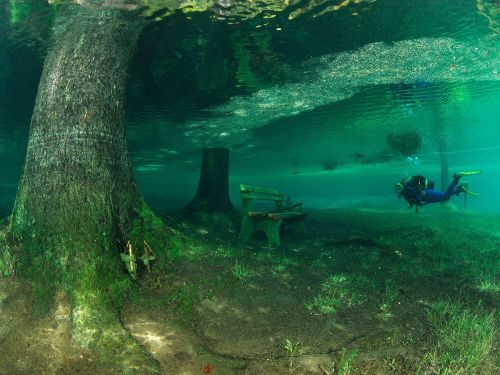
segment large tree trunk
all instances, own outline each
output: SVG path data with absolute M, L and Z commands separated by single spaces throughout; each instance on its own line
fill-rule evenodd
M 124 116 L 125 87 L 129 64 L 140 28 L 133 20 L 133 15 L 119 10 L 72 6 L 60 14 L 53 30 L 53 41 L 46 58 L 31 124 L 26 161 L 14 208 L 11 231 L 13 238 L 18 240 L 22 250 L 18 273 L 30 280 L 39 297 L 57 289 L 65 289 L 72 303 L 73 337 L 79 344 L 90 348 L 121 365 L 121 373 L 149 373 L 158 371 L 157 365 L 127 333 L 120 322 L 116 303 L 129 280 L 119 257 L 120 248 L 118 244 L 126 240 L 134 212 L 143 204 L 134 182 L 128 155 Z
M 207 148 L 203 150 L 200 177 L 196 195 L 186 208 L 188 212 L 196 213 L 215 214 L 234 214 L 235 210 L 229 198 L 229 149 L 225 148 Z

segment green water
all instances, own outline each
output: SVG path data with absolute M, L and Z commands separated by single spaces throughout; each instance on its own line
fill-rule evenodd
M 304 173 L 320 172 L 326 163 L 332 162 L 340 169 L 357 169 L 355 153 L 372 156 L 386 149 L 386 133 L 414 129 L 422 138 L 422 146 L 416 153 L 422 165 L 415 168 L 402 157 L 384 165 L 396 175 L 411 174 L 423 168 L 429 174 L 438 161 L 436 134 L 444 132 L 450 168 L 492 168 L 488 177 L 480 181 L 481 191 L 489 195 L 476 203 L 477 210 L 491 210 L 497 197 L 493 183 L 499 177 L 496 169 L 499 108 L 498 11 L 496 2 L 463 1 L 451 3 L 430 1 L 417 5 L 403 1 L 364 1 L 316 16 L 335 2 L 302 2 L 281 12 L 266 10 L 251 19 L 216 20 L 213 11 L 190 13 L 188 18 L 179 12 L 147 26 L 141 36 L 131 70 L 127 102 L 127 120 L 131 152 L 137 177 L 146 196 L 158 191 L 172 209 L 181 206 L 194 194 L 201 148 L 213 146 L 231 147 L 231 192 L 238 201 L 237 184 L 269 176 L 296 174 L 299 186 L 308 183 Z M 2 212 L 7 212 L 12 204 L 23 161 L 29 122 L 52 19 L 45 6 L 34 11 L 28 24 L 14 23 L 6 0 L 2 15 L 0 109 L 2 116 L 0 158 L 8 161 L 2 169 Z M 322 186 L 337 184 L 326 176 L 324 180 L 294 192 L 304 199 L 316 196 L 337 201 L 339 194 L 324 194 Z M 355 195 L 380 196 L 391 190 L 368 187 Z M 289 20 L 290 14 L 316 3 L 310 12 Z M 280 184 L 279 178 L 270 185 Z
M 500 194 L 500 5 L 498 0 L 371 0 L 215 1 L 138 1 L 144 8 L 124 10 L 143 22 L 127 82 L 125 119 L 135 180 L 148 205 L 160 214 L 172 236 L 162 248 L 150 275 L 143 270 L 135 291 L 128 296 L 121 313 L 128 330 L 161 365 L 165 374 L 198 374 L 211 363 L 215 374 L 416 374 L 498 374 L 498 350 Z M 101 7 L 101 0 L 72 1 L 0 0 L 0 217 L 11 214 L 26 155 L 30 123 L 46 53 L 55 42 L 49 35 L 64 6 Z M 14 277 L 16 257 L 2 247 L 0 266 L 0 356 L 0 374 L 55 373 L 122 373 L 114 367 L 76 348 L 61 356 L 69 330 L 62 322 L 53 328 L 43 319 L 32 323 L 28 288 Z M 234 206 L 241 210 L 240 183 L 282 190 L 309 213 L 304 229 L 286 228 L 280 247 L 270 246 L 261 232 L 245 244 L 238 240 L 239 222 L 230 225 L 219 217 L 191 221 L 175 211 L 190 202 L 197 190 L 203 148 L 229 148 L 229 196 Z M 440 184 L 442 157 L 448 161 L 449 175 L 460 170 L 482 170 L 481 174 L 466 178 L 479 197 L 451 197 L 452 205 L 423 207 L 417 215 L 394 195 L 394 184 L 405 176 L 422 174 Z M 419 147 L 396 150 L 387 139 L 404 134 L 417 135 Z M 111 0 L 105 6 L 129 6 L 137 1 Z M 37 358 L 53 356 L 57 359 L 38 363 Z M 15 347 L 17 331 L 26 334 Z M 4 246 L 7 226 L 0 240 Z M 26 313 L 16 322 L 18 311 Z

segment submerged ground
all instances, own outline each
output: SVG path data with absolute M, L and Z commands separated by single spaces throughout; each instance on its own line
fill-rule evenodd
M 122 320 L 133 336 L 146 347 L 161 364 L 165 374 L 447 374 L 497 374 L 500 370 L 498 340 L 500 296 L 500 217 L 466 213 L 433 211 L 401 212 L 361 209 L 335 209 L 310 212 L 304 231 L 285 227 L 280 248 L 268 246 L 264 238 L 257 235 L 250 243 L 242 244 L 237 241 L 237 232 L 210 225 L 195 225 L 181 219 L 166 219 L 170 239 L 163 249 L 156 249 L 157 257 L 151 272 L 144 271 L 122 311 Z M 56 296 L 55 308 L 47 315 L 33 314 L 29 288 L 6 271 L 4 259 L 4 271 L 0 278 L 0 374 L 116 374 L 116 369 L 103 366 L 95 356 L 71 345 L 69 304 L 63 295 Z

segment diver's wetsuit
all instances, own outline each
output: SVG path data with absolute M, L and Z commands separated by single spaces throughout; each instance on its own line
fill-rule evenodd
M 418 189 L 418 186 L 413 186 L 409 185 L 405 186 L 403 193 L 404 198 L 408 202 L 410 207 L 414 206 L 412 205 L 422 206 L 426 204 L 431 203 L 443 202 L 449 200 L 453 194 L 459 195 L 458 194 L 463 191 L 462 187 L 458 186 L 458 182 L 461 176 L 455 175 L 451 183 L 445 192 L 441 192 L 433 189 L 428 188 L 424 190 Z
M 445 192 L 441 192 L 436 190 L 430 189 L 426 189 L 422 194 L 421 200 L 423 201 L 423 204 L 431 203 L 442 202 L 446 201 L 450 199 L 453 194 L 457 195 L 463 191 L 461 186 L 458 186 L 458 182 L 461 176 L 455 176 L 449 186 Z

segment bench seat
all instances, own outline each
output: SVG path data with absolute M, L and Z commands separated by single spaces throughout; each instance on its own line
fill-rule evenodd
M 276 190 L 246 185 L 240 185 L 240 191 L 243 207 L 243 218 L 239 236 L 241 240 L 249 240 L 255 231 L 259 230 L 265 233 L 269 243 L 276 245 L 280 245 L 280 230 L 283 224 L 302 222 L 308 213 L 303 212 L 301 207 L 302 203 L 291 204 L 290 199 L 285 198 L 284 194 Z M 275 201 L 275 209 L 268 211 L 259 211 L 253 210 L 253 204 L 257 201 Z
M 248 216 L 253 217 L 265 217 L 269 218 L 273 220 L 278 220 L 289 219 L 306 215 L 306 213 L 302 212 L 281 212 L 277 213 L 267 212 L 260 212 L 250 211 L 249 213 L 248 211 Z

